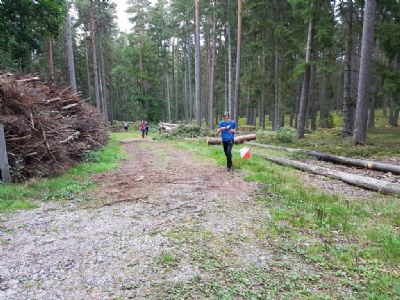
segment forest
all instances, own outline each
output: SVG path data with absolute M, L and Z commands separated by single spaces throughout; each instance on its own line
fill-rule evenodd
M 179 0 L 127 0 L 126 8 L 131 26 L 129 31 L 121 32 L 117 24 L 116 4 L 111 1 L 77 0 L 25 1 L 3 1 L 0 5 L 0 69 L 17 72 L 38 73 L 61 84 L 69 84 L 94 106 L 101 110 L 107 120 L 135 121 L 146 119 L 150 121 L 191 122 L 213 129 L 223 111 L 228 111 L 235 119 L 244 118 L 247 124 L 276 131 L 286 128 L 297 128 L 297 138 L 303 138 L 306 131 L 341 126 L 342 137 L 353 136 L 353 144 L 365 144 L 367 128 L 373 128 L 377 110 L 382 111 L 389 126 L 398 127 L 400 107 L 399 93 L 400 83 L 400 3 L 395 0 L 369 1 L 289 0 L 285 1 L 271 0 L 234 1 L 230 0 L 195 1 Z M 334 124 L 334 113 L 341 113 L 341 124 Z
M 385 300 L 400 299 L 400 0 L 0 0 L 0 299 L 20 300 L 51 299 L 219 299 L 223 300 L 308 299 L 354 299 Z

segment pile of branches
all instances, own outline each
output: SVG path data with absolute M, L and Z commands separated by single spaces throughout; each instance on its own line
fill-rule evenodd
M 9 74 L 0 74 L 0 124 L 4 125 L 6 144 L 11 175 L 14 181 L 22 181 L 32 177 L 44 177 L 60 174 L 80 160 L 91 150 L 98 148 L 105 144 L 108 139 L 108 131 L 106 123 L 102 115 L 94 108 L 85 102 L 78 93 L 73 93 L 69 87 L 61 89 L 49 83 L 41 81 L 39 77 L 30 75 L 20 76 Z

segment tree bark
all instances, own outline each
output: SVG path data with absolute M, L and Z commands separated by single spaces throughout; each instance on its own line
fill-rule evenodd
M 357 102 L 353 138 L 353 143 L 354 145 L 366 143 L 367 131 L 369 84 L 369 73 L 370 69 L 373 45 L 376 0 L 366 0 L 363 27 L 363 31 L 360 66 L 358 90 Z
M 343 120 L 342 137 L 347 137 L 352 135 L 353 131 L 353 123 L 354 107 L 354 103 L 352 93 L 352 69 L 353 61 L 352 63 L 353 49 L 353 1 L 348 1 L 347 33 L 346 37 L 345 56 L 344 83 L 343 96 Z
M 242 28 L 242 14 L 243 0 L 238 0 L 238 6 L 237 17 L 238 21 L 237 40 L 237 49 L 236 66 L 235 87 L 235 95 L 234 116 L 234 120 L 236 123 L 238 129 L 239 114 L 240 84 L 240 79 L 241 57 L 241 50 Z
M 106 76 L 104 58 L 104 54 L 102 50 L 101 52 L 100 61 L 101 69 L 100 67 L 101 72 L 100 77 L 101 75 L 102 89 L 102 94 L 103 110 L 103 114 L 107 122 L 109 121 L 108 102 L 108 93 L 106 83 Z
M 86 42 L 85 43 L 85 59 L 86 71 L 87 89 L 87 97 L 89 98 L 90 102 L 92 101 L 91 96 L 90 74 L 89 61 L 88 50 L 88 46 Z
M 96 106 L 98 110 L 101 110 L 100 88 L 99 86 L 98 65 L 96 41 L 96 24 L 94 16 L 93 5 L 93 0 L 90 0 L 90 5 L 89 10 L 90 18 L 91 30 L 90 30 L 92 49 L 92 55 L 94 80 L 95 90 L 96 102 Z
M 196 122 L 198 126 L 201 126 L 201 102 L 200 104 L 201 96 L 201 74 L 200 65 L 201 61 L 200 54 L 200 27 L 199 4 L 199 0 L 195 0 L 195 56 L 195 102 L 196 118 Z
M 209 124 L 209 128 L 210 130 L 214 130 L 214 90 L 215 68 L 215 63 L 216 49 L 215 51 L 216 45 L 216 19 L 215 14 L 216 4 L 214 1 L 213 8 L 213 21 L 211 37 L 211 46 L 210 48 L 211 54 L 209 86 L 209 99 L 208 103 L 209 107 L 208 106 L 209 114 L 208 112 Z
M 54 66 L 53 51 L 53 45 L 52 38 L 49 38 L 48 41 L 48 58 L 49 68 L 50 76 L 50 80 L 55 80 L 55 70 Z
M 319 103 L 320 107 L 320 117 L 319 124 L 320 128 L 327 128 L 327 123 L 329 115 L 329 111 L 328 102 L 326 98 L 326 74 L 324 70 L 321 70 L 321 74 L 322 78 L 321 77 L 320 97 Z
M 308 32 L 307 44 L 306 55 L 306 62 L 303 81 L 302 91 L 300 100 L 297 127 L 297 139 L 304 138 L 305 128 L 305 117 L 309 95 L 310 81 L 312 58 L 312 50 L 314 34 L 314 27 L 315 17 L 313 13 L 310 18 Z
M 311 68 L 311 73 L 310 90 L 309 97 L 310 101 L 308 101 L 309 103 L 309 110 L 310 124 L 311 130 L 316 130 L 316 118 L 317 110 L 315 98 L 316 98 L 316 92 L 315 94 L 316 88 L 316 84 L 317 68 L 316 64 L 313 64 Z
M 65 36 L 66 40 L 67 56 L 68 71 L 70 84 L 74 93 L 77 93 L 77 88 L 75 70 L 74 59 L 73 46 L 71 28 L 71 21 L 69 13 L 69 1 L 67 4 L 67 8 L 65 20 Z
M 231 117 L 232 115 L 233 117 L 233 107 L 234 107 L 232 91 L 233 87 L 232 68 L 232 44 L 231 31 L 230 20 L 228 20 L 227 25 L 227 44 L 228 68 L 228 111 Z M 231 0 L 228 0 L 228 9 L 230 15 L 231 9 Z
M 191 121 L 193 117 L 193 100 L 192 95 L 193 97 L 192 90 L 192 83 L 191 60 L 191 54 L 190 45 L 189 43 L 189 47 L 188 52 L 189 50 L 188 57 L 188 82 L 189 100 L 189 120 Z
M 274 115 L 273 130 L 276 131 L 280 129 L 282 115 L 281 117 L 282 112 L 281 103 L 281 86 L 279 70 L 280 70 L 279 63 L 278 37 L 277 33 L 275 33 L 274 44 L 275 42 L 274 59 L 275 57 L 274 68 Z

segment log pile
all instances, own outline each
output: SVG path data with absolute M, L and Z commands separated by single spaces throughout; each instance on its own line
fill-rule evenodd
M 108 129 L 103 117 L 97 110 L 82 100 L 79 94 L 72 93 L 70 88 L 60 89 L 50 83 L 42 82 L 38 76 L 18 76 L 11 74 L 0 74 L 0 124 L 4 125 L 8 157 L 13 181 L 22 181 L 32 177 L 41 177 L 60 174 L 84 156 L 88 151 L 104 145 L 108 139 Z
M 169 123 L 164 122 L 160 122 L 159 125 L 159 132 L 160 134 L 167 133 L 171 133 L 179 127 L 179 124 Z
M 283 147 L 265 144 L 254 143 L 250 143 L 251 145 L 263 148 L 277 150 L 281 150 L 286 151 L 290 153 L 302 153 L 316 157 L 320 160 L 331 162 L 344 165 L 351 166 L 385 172 L 390 172 L 394 174 L 400 174 L 400 166 L 396 165 L 389 164 L 376 161 L 351 158 L 340 156 L 336 156 L 331 154 L 310 150 Z
M 360 187 L 366 189 L 387 194 L 400 195 L 400 184 L 398 184 L 386 181 L 368 177 L 340 171 L 321 167 L 304 163 L 284 158 L 274 157 L 262 156 L 263 158 L 281 165 L 288 166 L 304 171 L 310 172 L 316 174 L 321 175 L 340 180 L 346 183 Z
M 249 135 L 236 136 L 234 139 L 234 144 L 241 144 L 252 140 L 256 140 L 256 134 L 247 134 Z M 210 145 L 218 145 L 222 144 L 222 142 L 220 138 L 209 138 L 207 142 L 209 146 Z

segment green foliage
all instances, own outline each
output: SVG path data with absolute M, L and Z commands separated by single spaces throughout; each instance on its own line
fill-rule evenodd
M 41 43 L 46 37 L 53 36 L 57 36 L 63 21 L 65 12 L 65 0 L 43 1 L 35 1 L 25 0 L 19 1 L 5 0 L 0 2 L 0 48 L 4 53 L 8 53 L 13 60 L 20 60 L 25 68 L 31 56 L 31 51 L 41 51 Z
M 335 125 L 334 116 L 331 114 L 329 114 L 326 122 L 326 128 L 330 128 L 330 129 L 335 127 Z
M 266 143 L 283 143 L 288 144 L 293 142 L 296 135 L 296 130 L 287 128 L 283 128 L 277 131 L 263 131 L 257 132 L 257 140 Z

